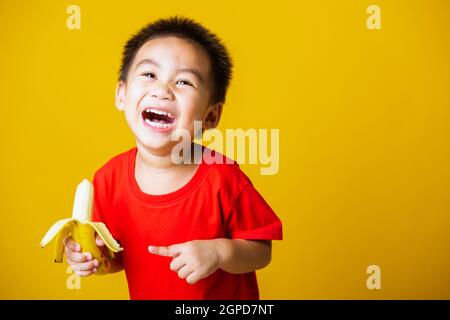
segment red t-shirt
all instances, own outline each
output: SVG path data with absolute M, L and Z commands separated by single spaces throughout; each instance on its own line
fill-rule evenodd
M 196 240 L 220 238 L 266 240 L 282 240 L 282 223 L 270 207 L 253 186 L 248 177 L 242 172 L 237 164 L 209 164 L 202 162 L 189 182 L 176 191 L 162 195 L 150 195 L 141 191 L 135 179 L 135 163 L 137 148 L 134 148 L 113 158 L 97 171 L 94 177 L 94 221 L 103 221 L 111 233 L 124 249 L 122 257 L 131 299 L 260 299 L 255 271 L 242 274 L 232 274 L 219 269 L 209 276 L 192 285 L 188 283 L 169 267 L 172 258 L 148 253 L 148 245 L 165 246 Z

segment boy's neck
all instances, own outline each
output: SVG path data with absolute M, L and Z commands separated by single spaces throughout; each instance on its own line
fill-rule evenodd
M 157 171 L 171 169 L 176 165 L 172 161 L 170 153 L 168 154 L 157 155 L 152 153 L 144 147 L 137 144 L 137 150 L 136 159 L 139 164 L 147 169 L 153 169 Z
M 144 193 L 156 195 L 166 194 L 177 190 L 187 183 L 194 175 L 199 165 L 192 162 L 189 164 L 177 164 L 172 161 L 170 154 L 166 155 L 155 155 L 148 150 L 141 146 L 137 145 L 138 150 L 136 155 L 135 172 L 135 178 L 139 187 Z
M 137 143 L 137 148 L 138 150 L 136 155 L 136 159 L 140 166 L 141 166 L 148 170 L 161 171 L 174 170 L 172 169 L 180 168 L 180 165 L 173 162 L 170 152 L 169 154 L 160 154 L 162 155 L 155 154 L 150 151 L 143 146 Z M 185 156 L 191 158 L 188 162 L 192 164 L 195 163 L 194 158 L 195 153 L 193 148 L 199 147 L 192 143 L 191 146 L 191 150 L 190 154 Z

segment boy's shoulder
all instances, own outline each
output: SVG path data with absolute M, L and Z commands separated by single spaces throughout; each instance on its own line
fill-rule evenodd
M 134 152 L 136 152 L 136 147 L 134 147 L 113 157 L 101 166 L 95 173 L 94 178 L 96 178 L 108 176 L 112 174 L 113 173 L 121 172 L 127 170 L 127 166 L 130 155 Z
M 204 147 L 203 160 L 208 167 L 208 173 L 209 179 L 215 181 L 223 186 L 229 185 L 230 187 L 234 187 L 240 189 L 247 184 L 251 182 L 247 175 L 244 173 L 237 162 L 218 152 Z

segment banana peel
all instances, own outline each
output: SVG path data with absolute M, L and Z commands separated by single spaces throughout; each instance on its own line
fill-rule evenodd
M 114 258 L 115 254 L 123 250 L 108 230 L 104 223 L 91 221 L 92 216 L 93 198 L 93 185 L 85 178 L 78 186 L 75 195 L 72 217 L 59 220 L 52 225 L 43 238 L 40 243 L 41 247 L 45 247 L 55 239 L 54 256 L 54 262 L 59 263 L 63 261 L 64 246 L 63 241 L 66 236 L 70 235 L 81 247 L 81 252 L 88 252 L 92 254 L 93 259 L 97 259 L 99 263 L 96 274 L 104 274 L 108 272 L 110 259 Z M 96 245 L 96 234 L 102 239 L 107 249 L 103 250 Z

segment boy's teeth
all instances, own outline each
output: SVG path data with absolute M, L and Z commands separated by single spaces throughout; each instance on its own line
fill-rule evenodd
M 151 109 L 150 108 L 150 112 L 151 112 L 161 115 L 165 115 L 168 113 L 161 110 Z
M 159 122 L 152 121 L 148 119 L 145 119 L 145 122 L 152 126 L 162 128 L 166 128 L 170 126 L 170 124 L 163 123 Z
M 173 118 L 173 116 L 170 112 L 166 112 L 164 111 L 151 108 L 146 110 L 147 112 L 151 112 L 156 114 L 169 116 L 169 117 Z

